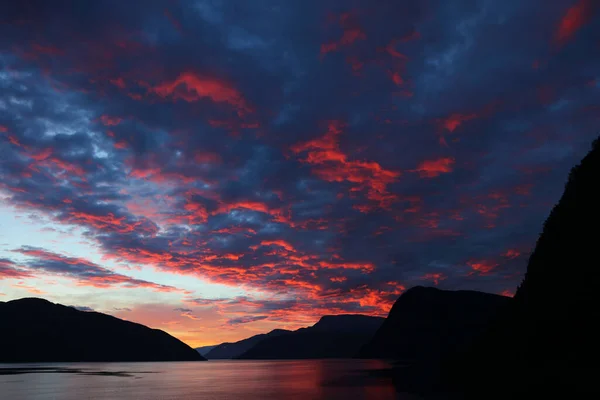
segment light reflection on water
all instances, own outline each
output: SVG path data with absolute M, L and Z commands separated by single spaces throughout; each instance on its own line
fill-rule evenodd
M 390 367 L 382 361 L 370 360 L 293 360 L 289 361 L 218 361 L 196 362 L 140 363 L 77 363 L 45 364 L 0 364 L 0 398 L 15 400 L 47 400 L 116 399 L 135 400 L 198 399 L 217 400 L 242 399 L 246 400 L 271 399 L 403 399 L 408 397 L 398 397 L 389 378 L 373 372 Z M 30 368 L 48 368 L 33 370 Z

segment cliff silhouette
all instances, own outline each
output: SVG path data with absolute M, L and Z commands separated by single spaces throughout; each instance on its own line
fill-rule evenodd
M 126 321 L 101 313 L 80 311 L 74 308 L 54 303 L 38 298 L 25 298 L 6 302 L 0 302 L 0 320 L 2 324 L 0 331 L 0 363 L 23 362 L 101 362 L 124 361 L 198 361 L 205 360 L 197 351 L 163 331 L 149 328 L 140 324 Z
M 416 286 L 404 292 L 394 304 L 388 316 L 371 341 L 364 346 L 359 354 L 361 358 L 384 358 L 413 362 L 439 356 L 471 344 L 476 337 L 482 334 L 496 313 L 509 302 L 510 298 L 493 294 L 467 290 L 456 291 L 442 290 L 431 287 Z
M 467 352 L 458 357 L 445 360 L 442 370 L 442 387 L 477 395 L 493 389 L 497 393 L 523 394 L 560 393 L 598 395 L 600 391 L 596 381 L 600 370 L 596 364 L 600 355 L 600 293 L 598 289 L 600 270 L 598 255 L 600 216 L 600 142 L 597 138 L 588 154 L 571 172 L 563 194 L 544 224 L 542 232 L 530 257 L 525 277 L 509 305 Z

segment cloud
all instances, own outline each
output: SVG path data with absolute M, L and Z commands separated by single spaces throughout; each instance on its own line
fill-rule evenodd
M 238 329 L 309 324 L 320 314 L 358 312 L 384 316 L 404 288 L 429 283 L 447 289 L 473 289 L 501 293 L 520 284 L 530 250 L 551 207 L 558 200 L 570 168 L 585 154 L 597 132 L 598 77 L 598 14 L 592 2 L 502 1 L 412 2 L 382 1 L 376 8 L 369 2 L 244 2 L 87 2 L 76 9 L 36 1 L 2 7 L 0 70 L 0 201 L 10 215 L 38 214 L 40 229 L 67 230 L 94 246 L 112 270 L 82 257 L 66 242 L 49 245 L 24 237 L 17 253 L 1 253 L 0 277 L 26 290 L 35 290 L 31 281 L 43 275 L 72 279 L 80 289 L 141 287 L 180 295 L 187 305 L 169 305 L 164 314 L 180 324 L 208 323 L 199 309 L 212 309 L 215 327 L 250 316 L 267 316 L 263 320 L 234 325 Z M 174 279 L 191 278 L 236 290 L 233 297 L 191 302 L 202 295 L 176 289 L 168 282 L 140 280 L 121 272 L 120 266 L 173 274 Z M 53 287 L 36 289 L 52 294 Z
M 0 279 L 22 279 L 31 278 L 32 274 L 26 270 L 22 268 L 17 267 L 13 261 L 5 259 L 0 259 Z
M 25 262 L 28 272 L 32 274 L 38 274 L 43 273 L 52 275 L 63 276 L 75 280 L 79 285 L 101 288 L 105 288 L 117 286 L 136 288 L 149 288 L 156 291 L 163 292 L 179 291 L 175 287 L 153 283 L 144 280 L 136 279 L 117 273 L 84 259 L 66 256 L 48 251 L 40 248 L 26 246 L 13 251 L 32 259 Z
M 92 308 L 87 306 L 74 306 L 72 307 L 80 311 L 88 312 L 92 312 L 96 311 Z
M 202 98 L 208 98 L 217 103 L 223 102 L 228 103 L 238 109 L 239 113 L 251 112 L 251 108 L 246 103 L 241 94 L 235 89 L 228 84 L 212 78 L 203 78 L 191 72 L 183 72 L 173 82 L 165 82 L 152 88 L 152 92 L 164 98 L 170 96 L 174 99 L 182 99 L 189 102 L 197 101 Z M 179 91 L 180 87 L 186 88 Z
M 426 160 L 420 163 L 417 167 L 415 171 L 419 173 L 421 177 L 431 178 L 436 177 L 444 173 L 448 173 L 452 171 L 453 164 L 455 163 L 454 159 L 450 158 L 442 158 L 434 160 Z
M 349 161 L 347 155 L 340 150 L 338 137 L 343 132 L 340 122 L 333 121 L 328 124 L 328 130 L 325 136 L 303 143 L 299 143 L 291 147 L 291 151 L 297 154 L 306 152 L 307 156 L 301 161 L 315 166 L 313 172 L 321 179 L 331 182 L 350 182 L 353 186 L 349 192 L 353 192 L 365 190 L 367 199 L 377 203 L 378 208 L 389 209 L 397 197 L 387 191 L 387 186 L 392 183 L 400 176 L 400 172 L 383 169 L 377 162 L 365 161 Z M 357 207 L 362 211 L 371 211 L 373 206 L 363 205 Z
M 234 325 L 245 324 L 249 323 L 266 319 L 269 316 L 245 316 L 243 317 L 229 319 L 227 322 L 228 325 Z
M 575 35 L 577 31 L 581 29 L 591 18 L 592 12 L 592 1 L 588 0 L 580 0 L 575 4 L 569 8 L 561 19 L 555 35 L 555 40 L 558 44 L 563 45 Z

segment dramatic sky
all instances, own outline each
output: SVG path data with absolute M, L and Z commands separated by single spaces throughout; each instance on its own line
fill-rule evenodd
M 543 221 L 560 196 L 570 168 L 584 156 L 600 129 L 600 20 L 596 0 L 475 0 L 377 1 L 325 0 L 35 1 L 0 1 L 0 301 L 33 295 L 84 309 L 92 309 L 164 329 L 190 344 L 203 345 L 238 339 L 277 327 L 294 328 L 314 323 L 322 314 L 359 313 L 384 316 L 397 296 L 414 285 L 433 285 L 448 289 L 471 289 L 511 295 L 520 282 Z

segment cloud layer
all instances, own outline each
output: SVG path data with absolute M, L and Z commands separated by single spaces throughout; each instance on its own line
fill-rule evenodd
M 0 8 L 0 190 L 5 208 L 42 214 L 56 225 L 79 226 L 107 261 L 238 287 L 263 296 L 206 300 L 223 312 L 225 325 L 239 326 L 263 321 L 299 321 L 321 312 L 358 312 L 383 316 L 403 289 L 419 284 L 503 293 L 518 286 L 542 222 L 560 194 L 569 169 L 584 155 L 598 130 L 600 103 L 600 15 L 592 0 L 526 1 L 383 1 L 375 6 L 367 1 L 183 1 L 5 2 Z M 0 279 L 29 279 L 40 274 L 64 277 L 89 288 L 144 287 L 158 292 L 175 290 L 189 306 L 202 307 L 201 300 L 168 284 L 136 279 L 72 254 L 67 245 L 60 254 L 46 250 L 43 243 L 25 243 L 10 252 L 26 260 L 0 259 Z M 196 319 L 193 309 L 175 312 Z

